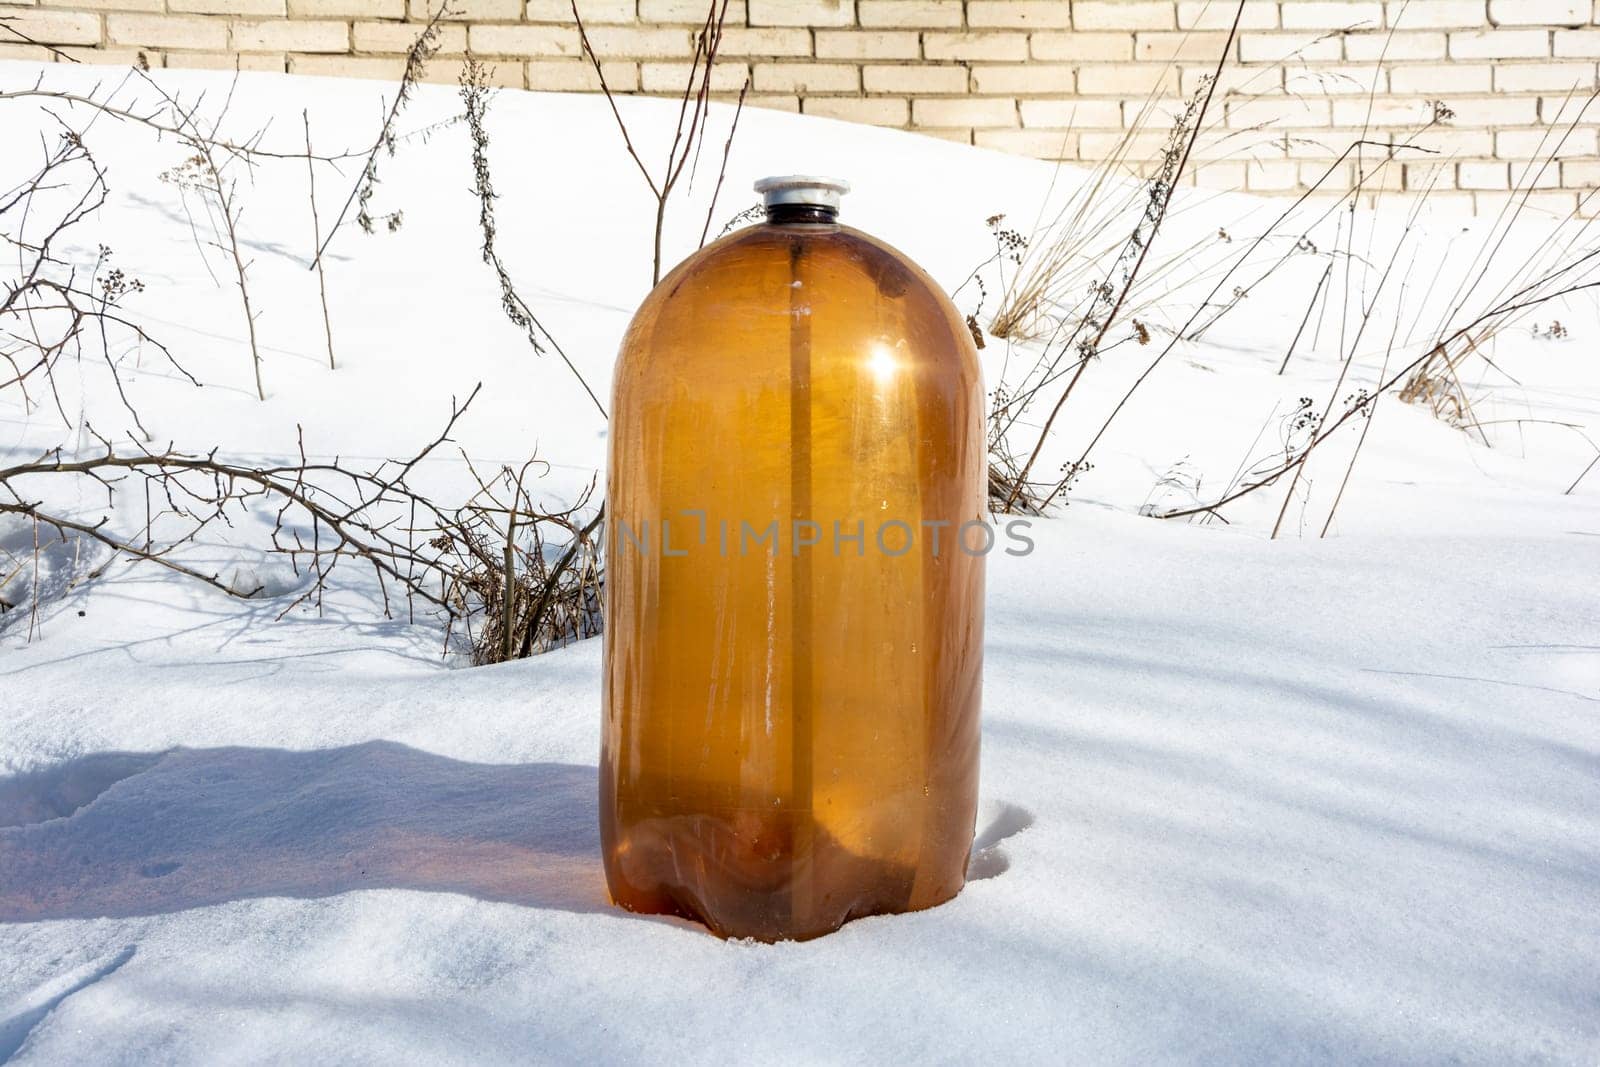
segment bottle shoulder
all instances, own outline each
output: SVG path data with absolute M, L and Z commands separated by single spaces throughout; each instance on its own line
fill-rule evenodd
M 632 348 L 648 347 L 663 331 L 677 335 L 685 326 L 697 332 L 714 330 L 720 325 L 772 317 L 786 319 L 797 314 L 869 318 L 883 324 L 896 320 L 916 327 L 914 331 L 930 341 L 934 335 L 948 335 L 953 345 L 971 347 L 970 336 L 944 290 L 908 257 L 880 239 L 845 225 L 781 225 L 761 224 L 732 233 L 689 256 L 653 289 L 636 313 L 623 346 L 624 356 Z
M 840 224 L 761 225 L 747 227 L 718 240 L 690 256 L 658 286 L 664 297 L 670 297 L 698 278 L 720 275 L 727 270 L 770 269 L 779 274 L 790 274 L 799 261 L 818 272 L 821 279 L 843 285 L 853 285 L 864 281 L 872 283 L 881 296 L 892 299 L 923 294 L 945 300 L 942 290 L 908 257 L 885 242 L 862 231 Z

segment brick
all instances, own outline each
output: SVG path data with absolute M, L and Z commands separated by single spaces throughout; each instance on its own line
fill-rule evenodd
M 1334 191 L 1347 189 L 1355 183 L 1356 167 L 1353 162 L 1338 162 L 1317 161 L 1296 163 L 1298 183 L 1300 188 Z
M 1494 153 L 1494 135 L 1486 130 L 1468 130 L 1436 126 L 1424 132 L 1418 139 L 1418 143 L 1424 147 L 1461 158 L 1480 157 L 1491 157 Z
M 0 16 L 7 20 L 7 25 L 38 44 L 68 45 L 73 44 L 97 44 L 101 42 L 101 16 L 83 12 L 50 11 L 20 7 L 0 7 Z
M 1458 116 L 1452 121 L 1472 125 L 1486 125 L 1507 126 L 1530 125 L 1540 121 L 1539 101 L 1531 97 L 1501 96 L 1484 97 L 1453 97 L 1446 103 Z
M 685 29 L 642 28 L 609 26 L 585 27 L 585 35 L 596 54 L 602 57 L 626 56 L 633 57 L 658 57 L 674 59 L 685 58 L 691 54 L 691 34 Z M 576 37 L 576 29 L 549 27 L 552 31 L 569 33 Z
M 1600 161 L 1565 161 L 1560 164 L 1562 184 L 1567 187 L 1588 191 L 1600 188 Z
M 1357 28 L 1382 28 L 1384 24 L 1383 4 L 1377 0 L 1344 0 L 1340 2 L 1324 2 L 1320 0 L 1292 0 L 1280 6 L 1283 29 L 1338 30 Z
M 1175 7 L 1170 0 L 1076 0 L 1072 5 L 1075 28 L 1085 30 L 1158 30 L 1175 28 Z
M 1433 28 L 1481 28 L 1485 23 L 1486 10 L 1484 0 L 1386 0 L 1388 26 L 1406 30 Z
M 1357 98 L 1343 98 L 1332 101 L 1332 125 L 1390 127 L 1420 127 L 1431 123 L 1433 110 L 1426 101 L 1410 98 L 1379 98 L 1368 100 Z
M 1020 96 L 1050 94 L 1069 94 L 1075 89 L 1075 70 L 1069 66 L 1033 63 L 1013 65 L 978 65 L 971 70 L 976 93 L 988 95 L 1005 95 Z
M 1449 34 L 1449 50 L 1451 58 L 1462 59 L 1506 58 L 1541 58 L 1549 55 L 1551 46 L 1549 31 L 1544 30 L 1489 30 L 1491 31 L 1458 32 Z
M 489 61 L 484 64 L 487 84 L 494 87 L 525 88 L 524 63 L 506 60 Z M 422 78 L 424 82 L 433 84 L 458 85 L 463 68 L 463 62 L 457 59 L 440 58 L 428 63 Z
M 175 13 L 228 14 L 251 16 L 285 16 L 287 12 L 285 0 L 168 0 L 167 10 Z
M 748 19 L 750 26 L 849 26 L 855 23 L 855 0 L 747 0 Z
M 516 21 L 520 19 L 523 0 L 450 0 L 446 19 L 458 21 Z M 409 0 L 408 13 L 413 20 L 425 23 L 430 20 L 434 12 L 440 5 L 440 0 Z
M 1510 163 L 1460 163 L 1456 168 L 1456 188 L 1461 189 L 1510 189 Z
M 1252 191 L 1286 191 L 1298 188 L 1300 183 L 1300 170 L 1298 165 L 1291 162 L 1271 161 L 1252 161 L 1246 162 L 1246 186 Z
M 1280 91 L 1283 86 L 1282 77 L 1283 73 L 1280 67 L 1248 67 L 1230 66 L 1222 70 L 1217 80 L 1216 92 L 1219 97 L 1239 94 L 1252 95 Z M 1180 94 L 1185 98 L 1191 98 L 1201 91 L 1207 78 L 1212 78 L 1217 73 L 1214 67 L 1184 67 L 1180 74 Z
M 806 114 L 877 126 L 900 127 L 907 125 L 909 115 L 908 101 L 900 98 L 874 98 L 870 99 L 821 97 L 805 99 L 801 104 L 801 111 Z
M 703 64 L 694 66 L 687 62 L 677 63 L 647 63 L 639 64 L 639 84 L 644 92 L 681 95 L 692 76 L 696 87 L 703 83 L 705 68 Z M 745 86 L 750 77 L 749 68 L 743 64 L 719 62 L 712 67 L 711 86 L 713 91 L 735 93 Z
M 1131 130 L 1153 130 L 1170 131 L 1185 111 L 1186 101 L 1175 99 L 1156 100 L 1149 97 L 1123 100 L 1118 105 L 1121 117 L 1120 125 Z
M 185 48 L 225 52 L 230 46 L 227 21 L 200 16 L 108 14 L 106 18 L 107 37 L 115 43 L 162 48 Z
M 859 0 L 857 5 L 859 24 L 863 27 L 904 27 L 922 29 L 959 27 L 963 24 L 961 5 L 947 0 Z
M 610 23 L 634 24 L 639 18 L 635 0 L 577 0 L 577 12 L 586 27 Z M 565 24 L 572 24 L 572 6 L 569 0 L 526 0 L 522 18 L 528 22 L 555 22 Z M 696 22 L 703 23 L 709 7 L 705 0 L 698 4 L 699 13 Z
M 99 46 L 59 46 L 58 51 L 83 63 L 89 64 L 128 67 L 140 65 L 140 55 L 144 56 L 144 65 L 154 69 L 165 65 L 165 53 L 149 49 L 117 48 L 103 48 Z
M 1225 190 L 1243 190 L 1245 186 L 1245 165 L 1241 162 L 1217 162 L 1207 164 L 1193 169 L 1197 185 L 1203 188 Z
M 582 56 L 577 29 L 565 27 L 525 25 L 518 26 L 475 25 L 469 29 L 469 44 L 472 51 L 481 55 L 503 55 L 537 57 L 548 56 Z
M 1085 128 L 1114 129 L 1122 127 L 1122 105 L 1114 101 L 1092 100 L 1023 100 L 1020 105 L 1023 127 L 1066 129 L 1080 129 Z
M 367 57 L 320 55 L 291 55 L 288 60 L 289 71 L 296 74 L 374 79 L 398 81 L 404 75 L 405 59 L 400 57 Z
M 1035 28 L 1066 28 L 1072 26 L 1072 5 L 1061 0 L 967 0 L 967 24 L 972 27 Z
M 1596 68 L 1594 63 L 1567 62 L 1567 63 L 1499 65 L 1494 70 L 1494 91 L 1499 92 L 1538 91 L 1543 90 L 1565 91 L 1572 89 L 1593 89 L 1596 81 Z
M 923 35 L 924 53 L 928 59 L 947 59 L 1020 61 L 1028 58 L 1028 37 L 1022 33 L 927 33 Z
M 1510 160 L 1523 160 L 1552 158 L 1591 157 L 1600 152 L 1600 134 L 1592 127 L 1554 133 L 1544 130 L 1499 131 L 1494 136 L 1494 154 L 1499 158 Z
M 1399 191 L 1405 188 L 1405 171 L 1403 166 L 1392 162 L 1385 165 L 1379 156 L 1368 154 L 1363 161 L 1365 178 L 1362 182 L 1363 188 L 1368 191 Z M 1355 184 L 1353 179 L 1349 184 Z
M 1133 58 L 1133 37 L 1128 34 L 1104 33 L 1034 33 L 1029 40 L 1033 58 L 1052 60 L 1125 61 Z
M 797 113 L 800 109 L 800 102 L 798 97 L 792 95 L 776 94 L 751 94 L 746 96 L 746 106 Z
M 37 6 L 44 8 L 69 8 L 80 11 L 161 12 L 165 10 L 164 0 L 38 0 Z
M 1248 63 L 1314 62 L 1321 60 L 1337 61 L 1343 57 L 1342 43 L 1337 36 L 1314 37 L 1303 34 L 1277 34 L 1251 33 L 1240 36 L 1239 51 L 1241 62 Z
M 705 25 L 711 0 L 638 0 L 637 20 L 641 23 L 651 25 L 670 23 L 681 23 L 698 27 Z M 747 20 L 745 5 L 742 0 L 733 0 L 728 4 L 724 32 L 746 25 Z M 620 0 L 622 6 L 626 7 L 630 0 Z
M 974 132 L 974 143 L 979 146 L 1046 160 L 1076 160 L 1078 140 L 1075 134 L 1063 131 L 1013 130 L 997 130 L 979 129 Z
M 1396 94 L 1418 93 L 1436 97 L 1452 93 L 1492 91 L 1492 66 L 1456 63 L 1442 66 L 1398 66 L 1389 72 L 1389 89 Z
M 1238 5 L 1220 0 L 1180 0 L 1177 6 L 1177 24 L 1179 29 L 1228 30 L 1233 26 Z M 1274 29 L 1279 26 L 1278 4 L 1270 2 L 1247 2 L 1239 19 L 1240 30 L 1259 29 Z
M 1324 207 L 1339 200 L 1355 182 L 1356 168 L 1354 164 L 1346 162 L 1296 163 L 1296 188 L 1310 191 L 1306 201 L 1320 200 Z
M 280 54 L 243 54 L 235 52 L 180 52 L 173 55 L 173 65 L 188 69 L 234 70 L 284 73 L 287 67 L 286 55 Z
M 718 51 L 718 56 L 786 57 L 811 55 L 812 43 L 810 31 L 796 28 L 771 28 L 749 29 L 730 27 L 724 31 Z
M 1169 137 L 1164 131 L 1151 130 L 1119 133 L 1087 132 L 1080 134 L 1079 141 L 1081 159 L 1096 161 L 1112 158 L 1119 155 L 1129 163 L 1158 159 L 1164 151 Z
M 968 145 L 973 144 L 975 130 L 970 129 L 939 129 L 931 128 L 915 131 L 923 136 Z
M 1332 96 L 1343 95 L 1381 93 L 1392 87 L 1389 71 L 1373 66 L 1360 66 L 1346 64 L 1335 67 L 1313 66 L 1292 66 L 1285 69 L 1285 90 L 1291 93 L 1315 93 Z M 1441 68 L 1401 67 L 1396 70 L 1437 70 Z M 1404 91 L 1425 91 L 1409 89 Z
M 920 127 L 994 127 L 1017 126 L 1019 122 L 1016 100 L 996 99 L 914 100 L 912 104 L 913 123 Z
M 1323 129 L 1319 131 L 1291 131 L 1281 139 L 1282 150 L 1277 153 L 1278 157 L 1299 160 L 1317 160 L 1325 163 L 1338 157 L 1357 135 Z M 1212 158 L 1209 154 L 1200 158 Z M 1230 158 L 1226 154 L 1221 158 Z
M 353 49 L 358 52 L 407 54 L 420 34 L 420 28 L 414 24 L 399 22 L 357 22 L 352 29 Z M 440 53 L 448 55 L 461 55 L 467 50 L 467 26 L 441 24 L 438 28 L 437 40 Z M 311 49 L 292 49 L 299 51 L 311 51 Z
M 13 40 L 0 40 L 0 59 L 32 61 L 44 63 L 54 62 L 56 58 L 55 52 L 50 48 L 42 45 L 35 45 Z
M 243 52 L 267 52 L 340 53 L 350 51 L 350 37 L 348 24 L 342 22 L 307 20 L 275 20 L 271 21 L 235 21 L 231 23 L 231 49 Z
M 860 89 L 859 69 L 852 65 L 812 63 L 757 63 L 754 68 L 754 89 L 765 92 L 793 92 L 797 93 L 856 92 Z
M 1415 190 L 1431 196 L 1438 191 L 1455 189 L 1457 180 L 1454 166 L 1448 163 L 1426 162 L 1402 164 L 1403 183 L 1406 190 Z
M 1233 129 L 1244 129 L 1266 125 L 1289 126 L 1312 126 L 1329 124 L 1330 103 L 1327 99 L 1314 96 L 1301 97 L 1272 95 L 1229 100 L 1226 105 L 1226 127 Z
M 1589 0 L 1489 0 L 1488 15 L 1491 22 L 1498 26 L 1531 25 L 1542 26 L 1557 25 L 1573 27 L 1587 25 L 1590 21 L 1593 11 Z
M 1384 62 L 1442 60 L 1447 56 L 1447 39 L 1445 34 L 1436 32 L 1382 32 L 1344 35 L 1343 40 L 1346 58 L 1357 61 L 1377 61 L 1381 58 Z
M 526 64 L 525 79 L 527 89 L 542 91 L 592 91 L 600 89 L 600 81 L 588 59 L 531 60 Z M 607 84 L 614 92 L 634 91 L 639 88 L 639 69 L 636 64 L 625 62 L 609 62 L 601 64 Z
M 405 17 L 406 7 L 405 0 L 287 0 L 287 12 L 292 17 L 309 17 L 313 18 L 344 17 L 379 19 L 401 19 Z M 420 33 L 422 27 L 418 26 L 415 32 Z
M 1564 58 L 1591 58 L 1600 57 L 1600 30 L 1559 30 L 1554 33 L 1554 56 Z
M 863 87 L 869 93 L 952 94 L 966 93 L 969 85 L 968 69 L 961 66 L 881 66 L 869 65 L 862 69 Z
M 1173 96 L 1178 88 L 1178 73 L 1174 68 L 1160 66 L 1112 65 L 1099 66 L 1080 67 L 1078 78 L 1078 92 L 1089 95 L 1135 95 L 1158 92 Z
M 1371 131 L 1356 129 L 1323 127 L 1315 130 L 1287 130 L 1284 135 L 1284 157 L 1299 160 L 1318 160 L 1331 161 L 1343 155 L 1355 141 L 1372 137 Z M 1368 156 L 1382 154 L 1380 149 L 1370 149 Z
M 1509 164 L 1512 187 L 1522 189 L 1557 189 L 1562 187 L 1561 174 L 1562 164 L 1548 156 L 1525 162 L 1514 162 Z
M 1577 93 L 1538 97 L 1538 119 L 1520 124 L 1529 125 L 1539 122 L 1547 125 L 1564 127 L 1571 124 L 1580 113 L 1587 113 L 1590 107 L 1586 94 Z M 1532 103 L 1531 98 L 1512 98 L 1524 102 Z M 1502 123 L 1502 125 L 1511 125 L 1514 123 Z
M 1135 35 L 1135 58 L 1142 61 L 1204 60 L 1214 63 L 1222 57 L 1228 44 L 1228 35 L 1224 33 L 1202 32 L 1179 33 L 1175 32 L 1141 32 Z
M 1287 158 L 1285 138 L 1280 132 L 1243 134 L 1237 132 L 1227 133 L 1212 128 L 1203 130 L 1195 143 L 1190 157 L 1197 162 L 1213 162 L 1246 158 L 1273 159 Z M 1143 130 L 1144 126 L 1129 128 Z
M 815 56 L 820 59 L 915 59 L 920 57 L 919 34 L 910 31 L 852 30 L 817 30 L 815 36 Z

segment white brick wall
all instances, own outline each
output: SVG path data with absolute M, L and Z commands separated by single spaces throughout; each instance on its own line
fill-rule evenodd
M 1499 204 L 1538 153 L 1548 152 L 1600 79 L 1600 0 L 1247 0 L 1211 116 L 1217 132 L 1196 146 L 1193 180 L 1207 186 L 1296 194 L 1318 179 L 1357 136 L 1407 140 L 1439 153 L 1398 166 L 1385 181 L 1452 192 L 1484 209 Z M 919 131 L 929 135 L 1043 157 L 1093 162 L 1115 151 L 1142 113 L 1152 127 L 1134 137 L 1135 151 L 1158 152 L 1169 117 L 1214 68 L 1236 11 L 1232 0 L 732 0 L 715 90 L 730 99 L 749 78 L 749 104 Z M 0 0 L 0 15 L 35 44 L 0 31 L 0 57 L 51 58 L 51 45 L 87 61 L 193 67 L 233 67 L 394 79 L 434 0 Z M 592 92 L 598 83 L 580 48 L 567 0 L 451 0 L 454 13 L 428 77 L 452 82 L 468 49 L 492 60 L 498 82 L 536 89 Z M 610 85 L 618 91 L 677 95 L 708 0 L 577 0 Z M 1600 106 L 1597 102 L 1541 177 L 1541 204 L 1570 207 L 1600 182 Z M 1430 126 L 1437 100 L 1455 114 Z M 1352 165 L 1333 166 L 1337 180 L 1352 180 Z

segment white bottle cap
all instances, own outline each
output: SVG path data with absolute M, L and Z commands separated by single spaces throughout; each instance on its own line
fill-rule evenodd
M 837 214 L 843 194 L 850 192 L 850 183 L 841 179 L 811 175 L 786 175 L 767 177 L 755 182 L 754 189 L 763 196 L 764 206 L 769 209 L 777 205 L 795 204 L 820 207 Z

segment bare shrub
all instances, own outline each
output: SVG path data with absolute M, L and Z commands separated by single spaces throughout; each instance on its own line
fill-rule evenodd
M 1037 514 L 1062 501 L 1079 477 L 1093 469 L 1095 450 L 1145 381 L 1185 342 L 1193 342 L 1244 305 L 1252 291 L 1298 256 L 1327 260 L 1277 368 L 1282 374 L 1308 335 L 1315 348 L 1331 305 L 1340 326 L 1337 380 L 1321 405 L 1307 399 L 1290 417 L 1301 429 L 1272 451 L 1254 453 L 1264 442 L 1260 435 L 1223 490 L 1209 500 L 1200 498 L 1201 477 L 1190 469 L 1164 479 L 1158 496 L 1193 494 L 1181 507 L 1146 505 L 1144 513 L 1164 517 L 1220 517 L 1217 508 L 1272 484 L 1288 484 L 1273 532 L 1281 529 L 1308 459 L 1343 425 L 1362 424 L 1319 529 L 1328 532 L 1358 460 L 1378 397 L 1391 392 L 1488 441 L 1463 369 L 1470 362 L 1493 368 L 1490 346 L 1496 334 L 1545 304 L 1592 287 L 1597 263 L 1585 240 L 1590 226 L 1573 214 L 1516 271 L 1503 270 L 1506 238 L 1520 226 L 1529 197 L 1588 108 L 1586 101 L 1564 128 L 1552 128 L 1540 160 L 1528 168 L 1436 324 L 1413 321 L 1401 336 L 1412 229 L 1433 188 L 1407 178 L 1408 222 L 1386 258 L 1356 244 L 1356 232 L 1375 233 L 1368 216 L 1382 204 L 1397 162 L 1436 154 L 1418 142 L 1424 133 L 1455 117 L 1448 103 L 1434 100 L 1418 126 L 1393 138 L 1373 137 L 1364 129 L 1307 189 L 1253 237 L 1216 231 L 1226 260 L 1216 267 L 1194 264 L 1194 249 L 1165 240 L 1173 189 L 1183 177 L 1190 152 L 1206 126 L 1212 82 L 1179 115 L 1148 180 L 1136 187 L 1111 180 L 1109 166 L 1094 171 L 1049 226 L 1028 237 L 1029 253 L 1003 293 L 989 332 L 1007 342 L 1006 368 L 993 396 L 990 423 L 990 503 L 996 510 Z M 1064 408 L 1090 366 L 1121 345 L 1132 354 L 1148 346 L 1154 351 L 1075 455 L 1042 478 L 1037 472 Z M 1395 315 L 1376 383 L 1357 387 L 1354 360 L 1380 310 Z M 1137 219 L 1112 250 L 1097 235 L 1111 219 Z M 1009 374 L 1013 341 L 1035 348 L 1038 355 L 1017 375 Z M 1345 191 L 1331 194 L 1326 187 L 1348 165 L 1355 179 Z M 1312 235 L 1337 222 L 1332 246 L 1320 247 Z M 1126 152 L 1118 152 L 1112 167 L 1130 167 Z M 1203 291 L 1198 302 L 1179 290 Z M 1042 402 L 1044 418 L 1029 416 Z
M 413 488 L 409 480 L 418 465 L 444 448 L 478 391 L 451 410 L 442 432 L 408 458 L 362 467 L 300 453 L 279 462 L 238 461 L 221 447 L 199 452 L 149 445 L 134 398 L 127 395 L 110 339 L 119 332 L 171 358 L 123 309 L 142 285 L 110 265 L 112 252 L 104 247 L 86 271 L 61 249 L 106 201 L 108 181 L 78 132 L 61 124 L 57 139 L 28 180 L 0 196 L 0 230 L 21 271 L 0 302 L 0 399 L 16 400 L 26 413 L 53 403 L 78 443 L 48 448 L 0 469 L 0 614 L 31 598 L 30 637 L 36 628 L 40 601 L 105 574 L 118 562 L 158 567 L 234 598 L 280 602 L 279 618 L 298 609 L 322 610 L 334 575 L 352 564 L 370 573 L 384 614 L 414 620 L 419 612 L 441 620 L 448 648 L 458 635 L 476 663 L 524 656 L 597 632 L 603 578 L 597 547 L 600 514 L 587 518 L 592 490 L 566 506 L 536 507 L 532 477 L 543 469 L 534 459 L 484 480 L 464 453 L 460 460 L 477 485 L 464 502 L 452 503 Z M 321 232 L 314 191 L 317 164 L 363 157 L 363 173 L 346 202 L 367 219 L 378 154 L 397 141 L 392 110 L 372 150 L 319 157 L 310 146 L 310 116 L 304 116 L 305 150 L 287 153 L 266 148 L 261 134 L 233 143 L 219 134 L 227 104 L 202 123 L 197 109 L 150 82 L 161 101 L 154 108 L 120 101 L 119 90 L 72 95 L 36 86 L 10 96 L 109 115 L 182 140 L 194 152 L 176 180 L 205 195 L 248 301 L 248 264 L 228 234 L 238 215 L 232 175 L 242 169 L 252 182 L 272 179 L 271 164 L 298 162 L 309 167 L 314 237 L 323 253 L 336 230 Z M 141 438 L 99 433 L 91 409 L 69 413 L 55 379 L 62 359 L 100 358 Z M 235 544 L 223 554 L 280 561 L 275 577 L 216 560 L 217 539 Z M 40 581 L 57 559 L 66 561 L 59 581 Z M 319 287 L 327 329 L 325 280 Z
M 663 267 L 662 236 L 669 202 L 687 166 L 691 180 L 698 161 L 708 126 L 713 73 L 726 22 L 729 0 L 709 0 L 706 15 L 694 38 L 690 67 L 680 101 L 678 117 L 664 165 L 656 175 L 640 156 L 605 76 L 603 65 L 591 43 L 575 0 L 569 0 L 585 56 L 589 59 L 619 129 L 627 151 L 656 202 L 653 243 L 652 284 L 660 282 Z M 706 239 L 748 86 L 748 79 L 743 86 L 723 154 L 723 169 L 719 174 L 701 237 L 702 246 Z

